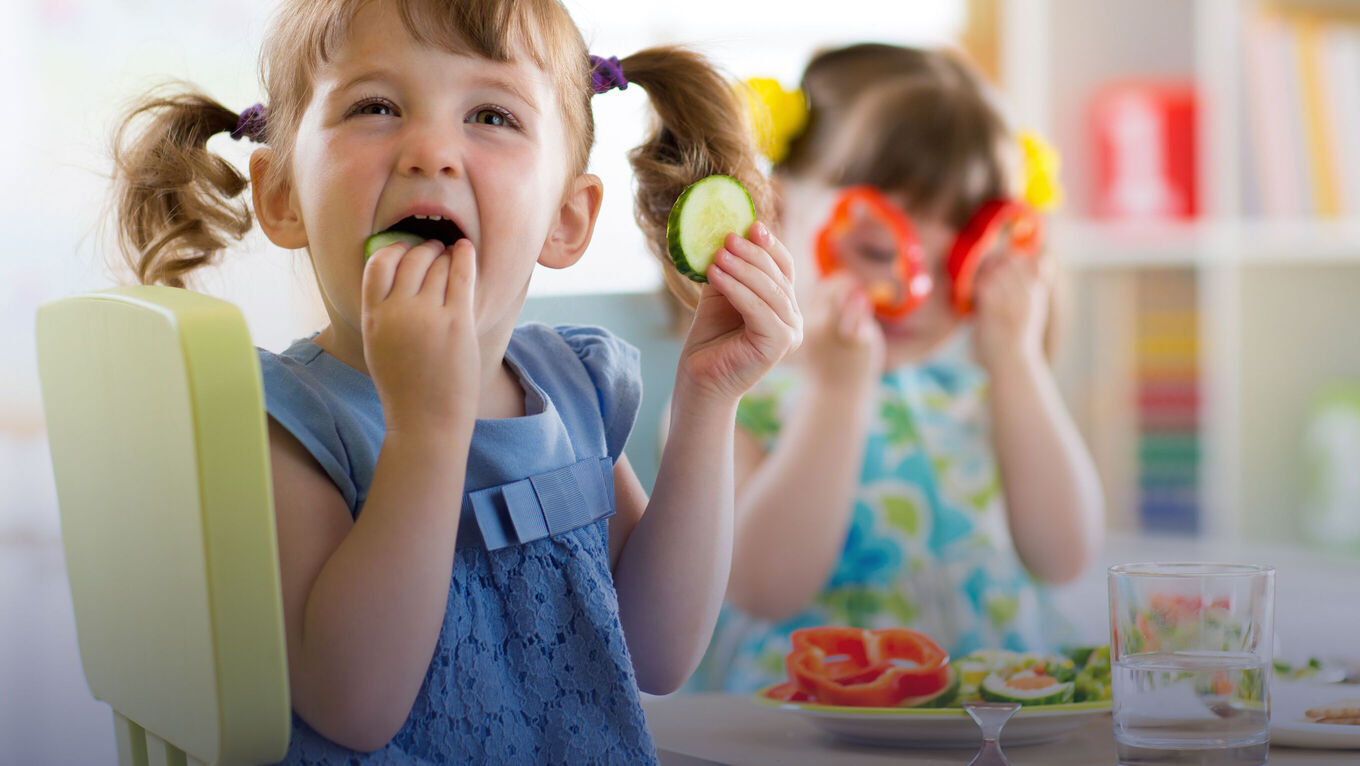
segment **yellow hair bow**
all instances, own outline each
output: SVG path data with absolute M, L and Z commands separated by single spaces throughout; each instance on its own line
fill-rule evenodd
M 1060 159 L 1055 148 L 1034 131 L 1023 131 L 1019 135 L 1024 183 L 1022 195 L 1025 201 L 1037 210 L 1046 211 L 1056 208 L 1063 201 L 1063 191 L 1059 177 Z
M 760 149 L 771 162 L 777 164 L 787 156 L 791 143 L 806 127 L 808 119 L 808 106 L 802 90 L 786 91 L 778 81 L 770 78 L 751 78 L 746 81 L 743 91 L 748 101 L 749 110 Z

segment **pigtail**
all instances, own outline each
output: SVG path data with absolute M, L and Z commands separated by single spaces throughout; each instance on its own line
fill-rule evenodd
M 670 209 L 685 187 L 707 176 L 720 173 L 737 178 L 751 194 L 759 220 L 770 221 L 771 199 L 769 185 L 757 166 L 757 151 L 742 101 L 730 81 L 721 75 L 699 54 L 682 48 L 662 47 L 643 50 L 619 62 L 628 82 L 645 88 L 657 115 L 657 124 L 645 142 L 628 153 L 636 180 L 635 216 L 655 256 L 663 262 L 668 287 L 679 300 L 691 309 L 697 305 L 701 286 L 680 275 L 671 264 L 666 242 L 666 227 Z
M 121 252 L 141 283 L 183 287 L 187 274 L 208 263 L 233 240 L 239 240 L 251 229 L 252 217 L 248 200 L 238 200 L 249 180 L 227 161 L 205 147 L 210 136 L 236 129 L 239 115 L 210 98 L 187 87 L 180 92 L 149 96 L 134 105 L 122 120 L 114 140 L 114 213 Z

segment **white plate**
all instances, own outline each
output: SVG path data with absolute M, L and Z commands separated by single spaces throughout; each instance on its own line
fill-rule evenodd
M 1355 684 L 1331 684 L 1300 682 L 1277 682 L 1271 687 L 1271 745 L 1340 749 L 1360 749 L 1360 725 L 1327 724 L 1311 723 L 1306 720 L 1305 710 L 1342 699 L 1360 698 L 1360 687 Z
M 874 744 L 913 747 L 978 747 L 981 735 L 979 728 L 963 708 L 864 708 L 822 705 L 802 702 L 784 702 L 767 698 L 762 690 L 755 695 L 757 703 L 805 718 L 829 733 L 847 740 Z M 1027 707 L 1019 709 L 1004 726 L 1000 738 L 1002 746 L 1035 744 L 1054 740 L 1098 717 L 1110 715 L 1111 702 L 1103 701 Z

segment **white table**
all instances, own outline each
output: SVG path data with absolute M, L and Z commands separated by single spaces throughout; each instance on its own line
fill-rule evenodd
M 1111 535 L 1097 561 L 1076 581 L 1056 590 L 1057 601 L 1084 643 L 1108 643 L 1106 568 L 1112 564 L 1139 561 L 1230 561 L 1273 565 L 1277 568 L 1276 633 L 1279 656 L 1297 661 L 1310 657 L 1360 662 L 1360 559 L 1325 554 L 1295 546 L 1248 544 L 1176 538 Z M 644 697 L 644 706 L 665 766 L 700 766 L 711 763 L 752 765 L 903 764 L 964 766 L 971 759 L 976 749 L 956 750 L 879 748 L 836 740 L 810 722 L 757 704 L 745 697 L 718 695 Z M 1115 763 L 1110 716 L 1104 716 L 1052 743 L 1006 748 L 1004 730 L 1000 741 L 1013 766 L 1091 766 Z M 1360 764 L 1360 750 L 1307 750 L 1275 746 L 1269 755 L 1272 766 Z
M 646 698 L 643 705 L 664 766 L 702 766 L 709 764 L 804 766 L 863 766 L 910 763 L 916 766 L 962 766 L 970 761 L 977 749 L 901 749 L 854 744 L 835 739 L 807 720 L 759 704 L 747 697 L 717 694 L 699 694 Z M 1111 718 L 1106 714 L 1058 740 L 1034 745 L 1006 747 L 1004 728 L 1001 737 L 1003 749 L 1012 766 L 1096 766 L 1115 763 Z M 1269 759 L 1270 766 L 1336 766 L 1360 763 L 1360 751 L 1301 749 L 1272 746 Z

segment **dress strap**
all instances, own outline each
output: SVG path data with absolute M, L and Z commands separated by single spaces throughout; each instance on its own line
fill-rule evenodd
M 486 549 L 493 550 L 519 545 L 576 529 L 612 516 L 615 512 L 612 457 L 590 457 L 567 466 L 467 494 L 461 511 L 458 539 L 460 543 L 473 540 L 470 534 L 476 528 Z

